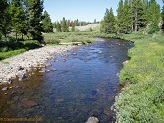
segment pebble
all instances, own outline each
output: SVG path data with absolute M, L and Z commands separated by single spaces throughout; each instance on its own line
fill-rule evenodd
M 42 47 L 38 49 L 36 49 L 30 50 L 21 54 L 5 59 L 3 63 L 1 61 L 0 64 L 0 83 L 6 83 L 4 82 L 11 83 L 9 80 L 11 80 L 11 78 L 15 78 L 17 74 L 18 76 L 22 75 L 28 71 L 32 68 L 35 68 L 39 66 L 51 66 L 51 64 L 49 63 L 46 64 L 46 61 L 49 59 L 55 58 L 51 56 L 54 54 L 58 54 L 63 53 L 67 51 L 72 49 L 73 48 L 78 46 L 67 46 L 61 45 L 63 46 L 58 46 L 56 47 L 52 46 L 48 46 Z M 43 71 L 39 71 L 41 72 L 45 72 L 44 69 Z M 63 55 L 66 56 L 66 54 Z

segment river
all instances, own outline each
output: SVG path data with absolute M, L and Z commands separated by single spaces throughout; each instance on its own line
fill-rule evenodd
M 41 71 L 40 69 L 36 69 L 29 73 L 28 73 L 30 77 L 25 81 L 19 82 L 17 78 L 11 85 L 7 85 L 10 89 L 6 91 L 0 91 L 0 118 L 31 118 L 31 120 L 35 118 L 39 118 L 42 122 L 51 123 L 85 123 L 89 117 L 93 116 L 98 118 L 100 123 L 107 123 L 114 122 L 115 120 L 113 111 L 111 111 L 111 107 L 115 100 L 115 96 L 119 93 L 120 90 L 118 74 L 123 67 L 122 63 L 126 60 L 128 60 L 127 52 L 129 48 L 133 47 L 133 43 L 125 41 L 118 39 L 106 39 L 98 38 L 97 41 L 91 44 L 75 48 L 67 52 L 53 56 L 56 58 L 48 61 L 51 65 L 45 68 L 46 73 Z

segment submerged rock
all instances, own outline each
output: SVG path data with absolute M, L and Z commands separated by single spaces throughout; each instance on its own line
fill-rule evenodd
M 38 105 L 35 101 L 31 100 L 28 100 L 21 102 L 21 105 L 26 108 L 33 107 L 33 106 L 37 106 Z
M 90 117 L 87 121 L 86 123 L 98 123 L 100 121 L 95 117 Z
M 100 51 L 97 53 L 101 54 L 104 52 Z
M 93 90 L 89 93 L 93 96 L 97 94 L 97 90 Z
M 54 68 L 52 68 L 51 71 L 56 71 L 56 69 Z

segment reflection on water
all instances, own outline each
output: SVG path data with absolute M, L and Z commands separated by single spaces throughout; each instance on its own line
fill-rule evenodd
M 114 101 L 115 96 L 119 93 L 119 80 L 116 74 L 118 73 L 122 67 L 122 62 L 128 59 L 127 50 L 132 47 L 132 43 L 116 39 L 104 39 L 107 41 L 98 41 L 88 45 L 89 46 L 83 46 L 79 48 L 76 48 L 68 52 L 55 56 L 55 59 L 48 61 L 53 65 L 46 68 L 47 73 L 41 73 L 39 69 L 31 71 L 27 81 L 23 82 L 19 82 L 15 80 L 12 85 L 4 85 L 10 88 L 6 91 L 0 90 L 0 117 L 3 118 L 13 117 L 14 118 L 42 118 L 43 122 L 68 123 L 85 123 L 89 117 L 94 116 L 98 118 L 101 123 L 108 123 L 114 121 L 114 115 L 110 108 Z

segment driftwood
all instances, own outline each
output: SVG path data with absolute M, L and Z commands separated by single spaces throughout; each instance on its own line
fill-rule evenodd
M 80 42 L 62 42 L 58 44 L 62 45 L 82 45 L 84 43 Z

